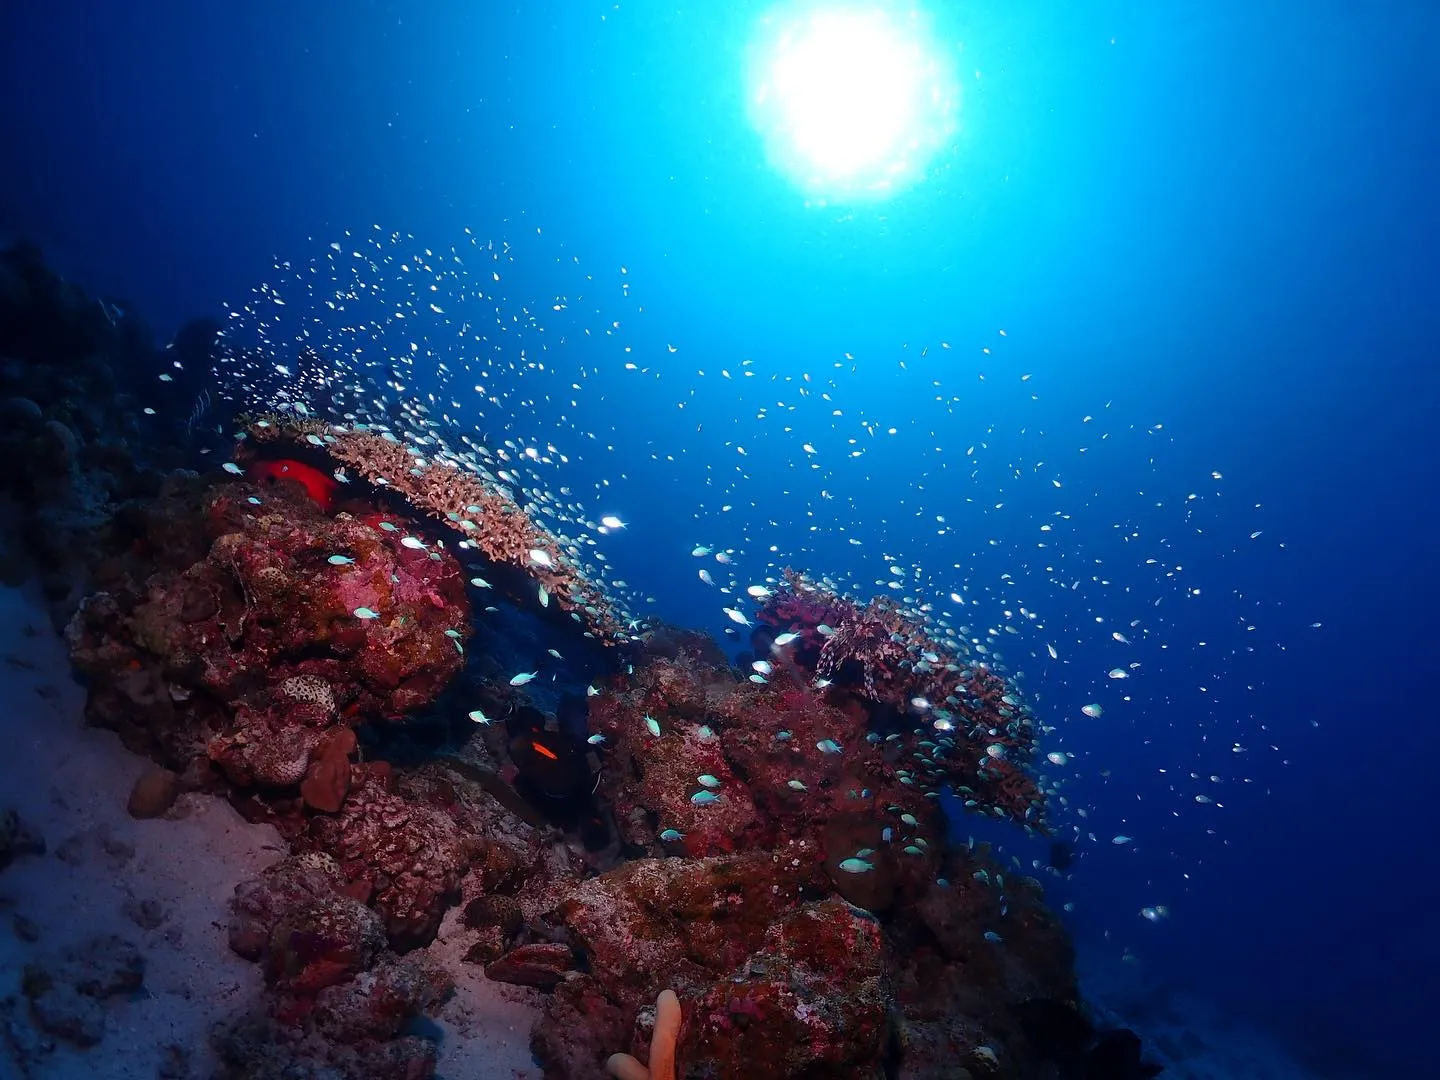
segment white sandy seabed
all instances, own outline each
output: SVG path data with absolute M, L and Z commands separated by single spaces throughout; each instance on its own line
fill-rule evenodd
M 0 587 L 0 812 L 11 809 L 44 838 L 45 854 L 21 856 L 0 872 L 0 1001 L 12 999 L 0 1015 L 0 1080 L 198 1080 L 212 1076 L 215 1063 L 208 1036 L 212 1025 L 252 1009 L 263 990 L 260 969 L 230 952 L 226 938 L 229 899 L 238 884 L 282 857 L 286 848 L 272 827 L 247 824 L 227 803 L 209 796 L 184 794 L 164 819 L 133 820 L 125 809 L 132 785 L 151 763 L 123 748 L 114 734 L 84 725 L 84 692 L 72 676 L 66 652 L 43 610 L 19 591 Z M 441 1049 L 439 1075 L 446 1080 L 539 1080 L 527 1044 L 537 1012 L 535 991 L 489 982 L 478 967 L 459 962 L 465 947 L 452 909 L 431 952 L 456 975 L 457 991 L 436 1017 Z M 132 944 L 145 959 L 142 988 L 104 1000 L 104 1034 L 98 1044 L 82 1049 L 59 1039 L 37 1055 L 34 1046 L 46 1038 L 36 1030 L 21 987 L 25 965 L 58 968 L 57 959 L 72 950 L 82 964 L 97 951 L 94 940 L 112 935 Z

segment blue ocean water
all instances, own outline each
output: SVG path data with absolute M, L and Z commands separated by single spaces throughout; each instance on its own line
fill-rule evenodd
M 935 604 L 1001 651 L 1069 760 L 1057 822 L 1078 834 L 1075 872 L 1056 888 L 1083 952 L 1135 959 L 1153 977 L 1192 990 L 1343 1076 L 1428 1075 L 1432 973 L 1440 963 L 1430 777 L 1440 744 L 1430 702 L 1440 588 L 1433 566 L 1440 317 L 1440 150 L 1433 122 L 1440 15 L 1430 4 L 930 4 L 928 29 L 959 76 L 957 130 L 920 180 L 886 200 L 809 200 L 771 162 L 747 115 L 746 56 L 768 4 L 538 3 L 500 12 L 488 5 L 55 3 L 1 9 L 0 233 L 35 238 L 63 272 L 139 311 L 162 334 L 228 304 L 243 332 L 295 335 L 306 319 L 331 350 L 358 337 L 316 290 L 370 244 L 417 265 L 386 269 L 375 310 L 411 303 L 416 319 L 383 338 L 393 353 L 415 342 L 403 397 L 446 391 L 486 437 L 555 448 L 548 474 L 589 509 L 625 520 L 601 545 L 640 609 L 724 635 L 735 591 L 786 564 Z M 717 587 L 699 581 L 695 545 L 735 552 L 730 567 L 705 558 Z M 421 271 L 454 250 L 466 257 L 466 279 Z M 251 300 L 262 283 L 286 300 L 283 312 Z M 490 282 L 489 244 L 508 244 Z

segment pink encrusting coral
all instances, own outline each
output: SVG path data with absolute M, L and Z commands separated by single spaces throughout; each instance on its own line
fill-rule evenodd
M 82 670 L 109 671 L 116 659 L 116 639 L 126 639 L 128 672 L 122 681 L 96 680 L 92 709 L 113 703 L 117 719 L 133 696 L 167 681 L 189 683 L 215 701 L 240 702 L 261 691 L 282 689 L 288 679 L 306 679 L 325 688 L 323 697 L 336 709 L 397 718 L 433 699 L 461 668 L 463 645 L 470 635 L 470 609 L 459 564 L 445 554 L 416 559 L 395 535 L 380 532 L 351 517 L 328 517 L 303 500 L 276 491 L 256 500 L 239 484 L 206 494 L 178 492 L 129 527 L 140 530 L 128 562 L 154 548 L 175 565 L 167 574 L 140 581 L 126 559 L 113 559 L 101 568 L 100 589 L 85 601 L 70 628 L 72 653 Z
M 864 605 L 789 568 L 780 587 L 773 591 L 756 615 L 757 621 L 776 632 L 796 635 L 792 641 L 776 650 L 778 663 L 796 666 L 829 688 L 863 705 L 868 713 L 894 718 L 892 734 L 931 752 L 912 759 L 931 785 L 954 784 L 971 806 L 996 810 L 1018 822 L 1042 828 L 1045 804 L 1037 783 L 1025 769 L 1033 754 L 1038 729 L 1012 686 L 986 663 L 961 655 L 965 643 L 933 631 L 924 618 L 881 595 Z
M 645 657 L 590 699 L 591 728 L 607 748 L 601 791 L 625 846 L 651 856 L 581 885 L 548 914 L 587 961 L 588 974 L 556 986 L 549 1022 L 536 1033 L 537 1051 L 554 1078 L 586 1075 L 566 1037 L 582 1016 L 601 1017 L 594 994 L 639 1010 L 662 987 L 676 988 L 685 1012 L 678 1052 L 682 1076 L 739 1078 L 761 1070 L 779 1076 L 869 1077 L 889 1055 L 901 1054 L 908 1077 L 940 1077 L 957 1062 L 981 1068 L 997 1053 L 1022 1077 L 1027 1067 L 1023 1043 L 950 1005 L 937 1008 L 925 987 L 942 987 L 957 1000 L 980 994 L 992 1010 L 1026 992 L 1071 994 L 1070 953 L 1063 932 L 1043 906 L 1037 881 L 1010 880 L 985 849 L 951 845 L 939 795 L 952 784 L 968 792 L 973 806 L 1037 824 L 1042 799 L 1029 773 L 960 739 L 946 738 L 912 715 L 886 737 L 876 730 L 877 719 L 897 720 L 836 665 L 829 686 L 816 686 L 805 656 L 780 650 L 769 680 L 752 680 L 665 633 L 660 655 Z M 1006 725 L 986 690 L 969 690 L 968 717 L 991 728 Z M 837 623 L 863 616 L 864 609 L 824 604 Z M 643 1024 L 619 1048 L 644 1044 Z

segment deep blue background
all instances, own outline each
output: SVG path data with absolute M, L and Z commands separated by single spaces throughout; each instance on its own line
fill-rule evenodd
M 619 319 L 643 376 L 575 333 L 550 355 L 555 390 L 588 371 L 579 407 L 541 398 L 516 431 L 562 433 L 579 461 L 565 475 L 584 496 L 606 477 L 608 506 L 632 526 L 606 543 L 620 571 L 668 617 L 721 630 L 717 598 L 695 580 L 694 542 L 737 546 L 753 581 L 772 542 L 780 559 L 869 582 L 886 575 L 881 550 L 921 566 L 937 598 L 969 578 L 982 630 L 1006 603 L 1028 603 L 1046 623 L 1006 649 L 1081 766 L 1069 792 L 1097 833 L 1068 892 L 1081 941 L 1131 948 L 1150 965 L 1281 1031 L 1313 1053 L 1428 1072 L 1427 1023 L 1440 948 L 1432 777 L 1440 746 L 1431 671 L 1440 652 L 1435 427 L 1440 418 L 1440 147 L 1436 133 L 1440 17 L 1431 3 L 946 4 L 936 20 L 963 73 L 961 133 L 929 182 L 885 205 L 810 210 L 766 164 L 745 119 L 740 62 L 759 5 L 557 2 L 501 14 L 475 3 L 89 3 L 0 6 L 0 233 L 35 237 L 66 274 L 129 300 L 162 331 L 246 296 L 280 258 L 303 265 L 346 229 L 399 229 L 441 249 L 462 234 L 525 239 L 514 298 L 577 289 L 572 254 L 595 278 L 570 327 Z M 1144 664 L 1125 705 L 1103 672 L 1133 657 Z M 1151 631 L 1132 655 L 1105 639 L 1136 617 Z M 796 397 L 800 372 L 835 381 L 831 402 Z M 881 424 L 863 459 L 844 459 L 861 416 Z M 1045 553 L 1034 530 L 1058 509 L 1071 516 Z M 1174 918 L 1154 927 L 1134 914 L 1143 903 L 1169 903 Z M 1142 564 L 1150 557 L 1185 565 L 1180 585 Z M 1105 695 L 1104 721 L 1078 719 L 1078 705 Z M 1194 805 L 1197 790 L 1219 796 L 1225 809 Z M 1220 792 L 1184 776 L 1224 774 Z M 1043 642 L 1060 644 L 1064 665 L 1045 660 Z

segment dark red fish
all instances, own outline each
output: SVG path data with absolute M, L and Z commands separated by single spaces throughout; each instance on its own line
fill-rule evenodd
M 249 467 L 248 472 L 251 479 L 262 486 L 274 486 L 282 482 L 291 482 L 300 485 L 310 499 L 325 512 L 331 512 L 339 484 L 335 479 L 318 469 L 303 462 L 290 459 L 255 460 Z

